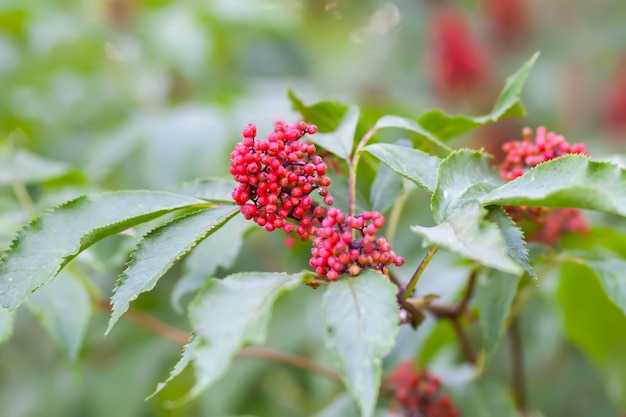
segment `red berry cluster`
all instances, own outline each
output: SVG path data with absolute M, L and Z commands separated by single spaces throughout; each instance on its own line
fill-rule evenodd
M 501 167 L 500 174 L 503 179 L 508 180 L 513 180 L 522 175 L 531 168 L 543 162 L 568 154 L 579 154 L 588 155 L 585 144 L 581 143 L 570 145 L 563 137 L 552 132 L 547 132 L 545 127 L 539 127 L 536 132 L 536 136 L 533 141 L 531 128 L 524 128 L 522 132 L 523 136 L 523 141 L 510 141 L 503 144 L 502 149 L 506 154 L 505 160 Z
M 532 130 L 528 128 L 523 129 L 523 141 L 512 141 L 504 143 L 502 148 L 506 155 L 505 159 L 500 169 L 500 174 L 503 179 L 511 181 L 521 176 L 532 167 L 552 159 L 569 154 L 579 154 L 588 155 L 585 144 L 581 143 L 571 145 L 563 137 L 552 132 L 547 132 L 545 127 L 538 127 L 536 133 L 536 137 L 532 139 Z M 528 240 L 541 242 L 551 245 L 555 245 L 562 234 L 572 231 L 584 233 L 589 230 L 580 210 L 576 209 L 551 209 L 544 207 L 534 207 L 517 206 L 504 208 L 514 221 L 519 222 L 524 220 L 535 224 L 539 227 L 528 235 Z
M 231 165 L 230 172 L 239 185 L 232 193 L 233 200 L 241 207 L 241 212 L 246 219 L 251 219 L 270 232 L 276 229 L 282 229 L 288 233 L 294 231 L 294 224 L 287 222 L 288 217 L 300 223 L 295 229 L 302 240 L 307 240 L 312 230 L 312 223 L 321 220 L 325 213 L 325 209 L 315 204 L 310 195 L 316 188 L 328 206 L 333 203 L 333 197 L 328 194 L 328 187 L 331 181 L 326 175 L 327 167 L 320 156 L 315 155 L 316 150 L 315 145 L 298 141 L 307 133 L 311 135 L 317 132 L 316 126 L 301 122 L 297 124 L 287 124 L 280 120 L 275 122 L 274 130 L 268 135 L 267 140 L 256 140 L 256 125 L 250 124 L 243 130 L 243 142 L 238 142 L 231 154 Z
M 341 274 L 348 273 L 353 276 L 358 275 L 364 268 L 378 270 L 387 276 L 389 267 L 392 263 L 401 267 L 404 263 L 404 259 L 396 254 L 384 237 L 375 238 L 378 231 L 384 224 L 385 218 L 378 212 L 364 212 L 357 216 L 348 216 L 338 209 L 331 208 L 317 230 L 311 251 L 312 255 L 309 264 L 316 269 L 316 273 L 321 276 L 325 276 L 330 280 L 336 280 Z
M 483 85 L 488 75 L 487 55 L 483 46 L 473 35 L 465 18 L 459 11 L 447 8 L 437 12 L 433 17 L 430 28 L 431 60 L 431 75 L 435 86 L 440 94 L 451 96 L 463 92 L 475 91 Z
M 413 361 L 407 361 L 402 363 L 393 371 L 389 377 L 388 382 L 395 394 L 394 398 L 395 406 L 401 410 L 404 417 L 455 417 L 459 415 L 458 411 L 454 407 L 449 397 L 444 395 L 438 397 L 437 393 L 441 387 L 441 381 L 437 377 L 430 374 L 425 368 L 417 373 Z

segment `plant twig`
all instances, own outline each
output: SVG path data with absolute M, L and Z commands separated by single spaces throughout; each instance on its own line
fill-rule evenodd
M 509 329 L 509 337 L 511 353 L 512 369 L 512 381 L 515 399 L 518 408 L 524 416 L 528 415 L 528 407 L 525 383 L 524 362 L 523 349 L 518 319 L 516 317 L 511 323 Z
M 402 300 L 405 300 L 411 296 L 417 283 L 419 280 L 423 272 L 439 248 L 436 246 L 432 246 L 428 251 L 411 278 L 407 285 L 402 294 Z
M 311 359 L 262 347 L 247 347 L 239 352 L 238 356 L 252 358 L 266 359 L 304 369 L 318 374 L 343 384 L 340 374 L 317 363 Z M 130 308 L 123 317 L 156 334 L 177 344 L 184 345 L 189 342 L 189 335 L 186 333 L 139 311 Z M 111 307 L 108 300 L 101 299 L 96 306 L 106 311 L 110 311 Z
M 459 320 L 459 316 L 455 316 L 455 317 L 451 319 L 451 322 L 460 344 L 465 357 L 470 363 L 475 364 L 477 363 L 477 355 L 475 350 L 467 334 L 461 325 Z

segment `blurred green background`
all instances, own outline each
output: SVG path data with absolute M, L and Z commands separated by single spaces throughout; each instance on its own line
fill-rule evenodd
M 277 118 L 297 121 L 286 94 L 288 87 L 307 103 L 329 99 L 358 104 L 367 118 L 390 113 L 413 118 L 430 107 L 478 115 L 489 110 L 506 78 L 536 51 L 542 52 L 525 88 L 524 101 L 529 117 L 482 128 L 452 145 L 482 147 L 497 154 L 500 142 L 519 138 L 521 126 L 542 126 L 564 135 L 570 143 L 586 141 L 593 156 L 622 152 L 626 143 L 626 2 L 618 0 L 469 0 L 449 1 L 427 0 L 187 0 L 0 0 L 0 140 L 2 155 L 15 155 L 18 149 L 48 159 L 34 162 L 27 188 L 38 210 L 86 192 L 120 189 L 167 189 L 198 176 L 227 176 L 230 151 L 247 123 L 256 123 L 262 136 Z M 239 359 L 227 377 L 204 396 L 181 408 L 167 409 L 167 401 L 179 398 L 194 382 L 189 371 L 156 398 L 143 402 L 179 358 L 180 347 L 124 320 L 108 337 L 103 337 L 107 313 L 95 310 L 85 329 L 84 344 L 73 364 L 36 321 L 35 309 L 21 308 L 17 316 L 13 337 L 0 347 L 0 413 L 3 417 L 60 416 L 309 416 L 321 411 L 343 391 L 337 384 L 286 366 L 252 359 Z M 531 405 L 549 416 L 617 416 L 617 407 L 591 362 L 563 338 L 563 325 L 549 287 L 535 300 L 525 320 Z M 187 266 L 174 269 L 157 288 L 134 303 L 139 309 L 187 332 L 186 316 L 171 304 L 188 303 L 189 292 L 215 271 L 220 277 L 232 270 L 298 271 L 307 265 L 307 245 L 286 252 L 280 235 L 260 236 L 235 220 L 212 247 L 205 245 Z M 304 287 L 277 304 L 268 344 L 331 364 L 323 348 L 319 292 Z M 137 236 L 123 235 L 97 245 L 74 263 L 107 297 Z M 16 199 L 10 181 L 2 180 L 0 191 L 0 241 L 5 248 L 20 225 L 32 216 Z M 433 277 L 420 283 L 421 291 L 442 293 L 444 301 L 453 297 L 463 280 L 443 254 L 432 268 L 448 268 L 445 285 Z M 387 368 L 415 354 L 434 326 L 431 322 L 417 333 L 403 328 L 400 347 L 389 357 Z M 427 201 L 422 193 L 412 192 L 404 224 L 430 223 Z M 422 249 L 416 236 L 402 232 L 395 237 L 399 253 L 418 262 Z M 508 362 L 495 358 L 490 372 L 506 382 Z M 0 177 L 11 178 L 11 163 L 0 166 Z M 190 291 L 177 285 L 180 274 L 188 278 Z M 35 175 L 46 168 L 56 175 Z M 330 410 L 327 415 L 350 415 Z

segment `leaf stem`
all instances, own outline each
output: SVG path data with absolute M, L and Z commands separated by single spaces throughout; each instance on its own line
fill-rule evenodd
M 402 293 L 402 300 L 404 301 L 411 296 L 423 272 L 439 248 L 436 246 L 432 246 L 428 251 L 423 259 L 418 266 L 416 270 Z
M 511 323 L 509 329 L 509 336 L 511 353 L 512 369 L 512 380 L 514 393 L 517 406 L 520 411 L 524 416 L 528 415 L 528 407 L 525 383 L 524 364 L 524 360 L 521 336 L 518 319 L 520 318 L 515 318 Z
M 28 213 L 30 217 L 34 217 L 39 213 L 23 182 L 15 181 L 12 184 L 12 189 L 18 201 L 24 210 Z
M 348 206 L 349 216 L 354 216 L 356 213 L 356 173 L 361 151 L 377 130 L 375 125 L 362 137 L 357 146 L 351 159 L 349 157 L 346 161 L 348 166 L 349 172 Z

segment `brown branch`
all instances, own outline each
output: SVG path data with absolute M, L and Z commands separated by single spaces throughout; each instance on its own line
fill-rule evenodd
M 262 347 L 247 347 L 239 352 L 238 356 L 252 358 L 266 359 L 290 365 L 313 372 L 343 384 L 340 374 L 321 365 L 310 359 L 303 357 Z M 169 340 L 181 345 L 186 345 L 189 341 L 189 335 L 181 330 L 177 329 L 139 311 L 130 308 L 123 317 L 152 332 Z M 111 312 L 111 306 L 108 300 L 103 299 L 97 302 L 96 306 L 102 310 Z
M 477 355 L 475 350 L 467 334 L 464 330 L 460 323 L 458 316 L 450 320 L 452 324 L 460 344 L 465 357 L 471 364 L 476 364 L 477 360 Z

